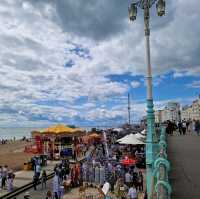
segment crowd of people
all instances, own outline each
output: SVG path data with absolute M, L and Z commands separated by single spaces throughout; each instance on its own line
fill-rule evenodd
M 9 143 L 9 140 L 7 139 L 0 139 L 0 144 L 4 145 Z
M 94 151 L 87 157 L 87 161 L 81 165 L 81 172 L 83 184 L 84 183 L 91 185 L 96 184 L 103 186 L 105 182 L 109 183 L 110 187 L 110 191 L 119 199 L 125 198 L 129 198 L 133 199 L 137 198 L 138 193 L 144 191 L 143 188 L 144 185 L 142 168 L 138 168 L 143 164 L 127 164 L 127 165 L 122 163 L 123 158 L 129 158 L 136 159 L 138 155 L 143 157 L 142 161 L 145 161 L 145 157 L 144 146 L 124 146 L 116 143 L 116 140 L 121 137 L 115 133 L 111 132 L 107 132 L 106 142 L 107 146 L 103 143 L 93 143 L 95 147 Z
M 55 174 L 53 180 L 52 189 L 47 191 L 46 199 L 50 199 L 53 198 L 57 199 L 61 199 L 66 191 L 71 188 L 84 186 L 88 187 L 92 187 L 97 186 L 103 187 L 105 183 L 109 183 L 110 188 L 110 192 L 115 195 L 115 197 L 120 199 L 127 198 L 136 199 L 139 192 L 144 192 L 144 182 L 143 169 L 137 167 L 141 165 L 134 164 L 130 164 L 126 165 L 122 163 L 122 158 L 131 158 L 135 159 L 138 154 L 145 156 L 144 146 L 135 147 L 133 146 L 123 146 L 116 143 L 116 140 L 120 137 L 114 133 L 107 133 L 107 141 L 98 141 L 94 141 L 90 146 L 85 154 L 86 155 L 85 159 L 81 162 L 77 162 L 74 164 L 70 163 L 68 159 L 63 159 L 61 163 L 57 165 L 54 169 Z M 46 188 L 46 184 L 47 176 L 45 170 L 42 171 L 41 166 L 41 162 L 36 161 L 34 168 L 34 175 L 33 179 L 34 185 L 34 189 L 37 190 L 37 186 L 41 180 L 41 188 L 44 189 Z M 142 160 L 145 160 L 144 156 Z
M 25 135 L 22 139 L 18 140 L 15 138 L 17 137 L 14 137 L 10 139 L 2 139 L 4 138 L 0 139 L 0 144 L 4 145 L 7 144 L 13 143 L 17 141 L 23 141 L 29 142 L 32 140 L 30 138 L 26 138 Z
M 174 132 L 177 131 L 179 132 L 179 135 L 183 135 L 195 133 L 195 134 L 200 135 L 200 120 L 185 120 L 184 118 L 184 120 L 177 122 L 168 120 L 167 123 L 166 132 L 168 133 L 166 134 L 173 135 Z
M 61 163 L 56 165 L 54 169 L 54 174 L 55 174 L 53 179 L 52 188 L 53 191 L 49 190 L 48 189 L 46 198 L 48 199 L 52 198 L 57 199 L 61 199 L 63 196 L 65 191 L 73 187 L 78 187 L 81 183 L 80 164 L 81 163 L 78 163 L 71 165 L 69 161 L 70 160 L 64 159 Z M 40 160 L 39 162 L 39 158 L 35 163 L 33 179 L 33 184 L 34 190 L 38 189 L 39 184 L 41 184 L 40 189 L 42 189 L 42 190 L 47 188 L 47 175 L 46 171 L 42 168 L 42 164 Z
M 144 177 L 143 168 L 141 168 L 141 162 L 135 162 L 126 165 L 121 161 L 125 158 L 135 159 L 140 156 L 140 160 L 145 161 L 145 151 L 144 146 L 139 146 L 121 145 L 115 142 L 117 139 L 122 138 L 119 136 L 124 136 L 111 131 L 107 131 L 105 136 L 104 132 L 96 132 L 103 137 L 101 139 L 97 139 L 90 143 L 90 146 L 86 147 L 87 150 L 82 151 L 85 157 L 85 158 L 80 161 L 71 162 L 66 158 L 62 158 L 62 162 L 54 167 L 54 176 L 52 182 L 52 187 L 49 191 L 49 183 L 47 187 L 47 181 L 48 177 L 45 168 L 47 161 L 47 157 L 35 157 L 31 159 L 32 170 L 34 171 L 33 178 L 33 186 L 34 190 L 42 190 L 46 192 L 46 199 L 62 199 L 65 192 L 72 188 L 79 187 L 96 187 L 103 188 L 106 182 L 110 186 L 109 191 L 117 198 L 121 199 L 125 198 L 136 199 L 139 192 L 144 192 Z M 0 165 L 0 189 L 7 189 L 10 193 L 13 189 L 13 183 L 15 176 L 11 170 L 9 170 L 7 166 L 1 167 Z M 23 198 L 31 198 L 30 194 L 26 193 Z M 143 165 L 145 165 L 144 161 Z

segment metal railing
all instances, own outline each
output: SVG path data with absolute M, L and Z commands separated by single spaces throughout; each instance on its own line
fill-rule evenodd
M 154 182 L 155 198 L 158 199 L 170 199 L 171 197 L 171 193 L 172 191 L 171 186 L 169 182 L 169 178 L 170 164 L 167 158 L 167 147 L 166 136 L 166 132 L 164 127 L 162 127 L 159 141 L 158 146 L 158 152 L 154 162 Z
M 4 195 L 0 197 L 0 199 L 12 199 L 17 196 L 30 189 L 34 187 L 34 183 L 32 182 L 29 183 L 16 189 L 11 192 Z M 50 173 L 52 174 L 47 175 L 47 180 L 48 180 L 54 177 L 54 173 Z M 37 184 L 38 186 L 41 182 L 41 177 L 39 181 Z

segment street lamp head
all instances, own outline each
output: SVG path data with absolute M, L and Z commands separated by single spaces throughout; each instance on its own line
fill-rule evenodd
M 157 5 L 156 3 L 157 12 L 158 16 L 162 16 L 165 15 L 165 0 L 158 0 Z
M 135 3 L 131 3 L 131 4 L 128 9 L 129 14 L 129 18 L 131 22 L 132 21 L 136 20 L 137 12 L 137 7 Z

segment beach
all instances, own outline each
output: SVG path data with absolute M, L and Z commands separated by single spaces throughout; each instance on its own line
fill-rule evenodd
M 24 153 L 24 149 L 26 145 L 30 145 L 31 144 L 30 142 L 22 141 L 14 141 L 16 142 L 11 142 L 7 144 L 2 145 L 1 143 L 0 148 L 0 166 L 9 165 L 7 166 L 15 171 L 17 171 L 23 169 L 23 166 L 25 162 L 30 161 L 30 158 L 35 155 L 33 154 Z

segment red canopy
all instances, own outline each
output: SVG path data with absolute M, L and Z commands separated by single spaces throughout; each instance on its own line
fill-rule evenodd
M 124 157 L 126 158 L 122 160 L 122 164 L 125 165 L 129 166 L 130 165 L 135 165 L 136 164 L 136 160 L 134 159 L 130 159 L 132 158 Z

